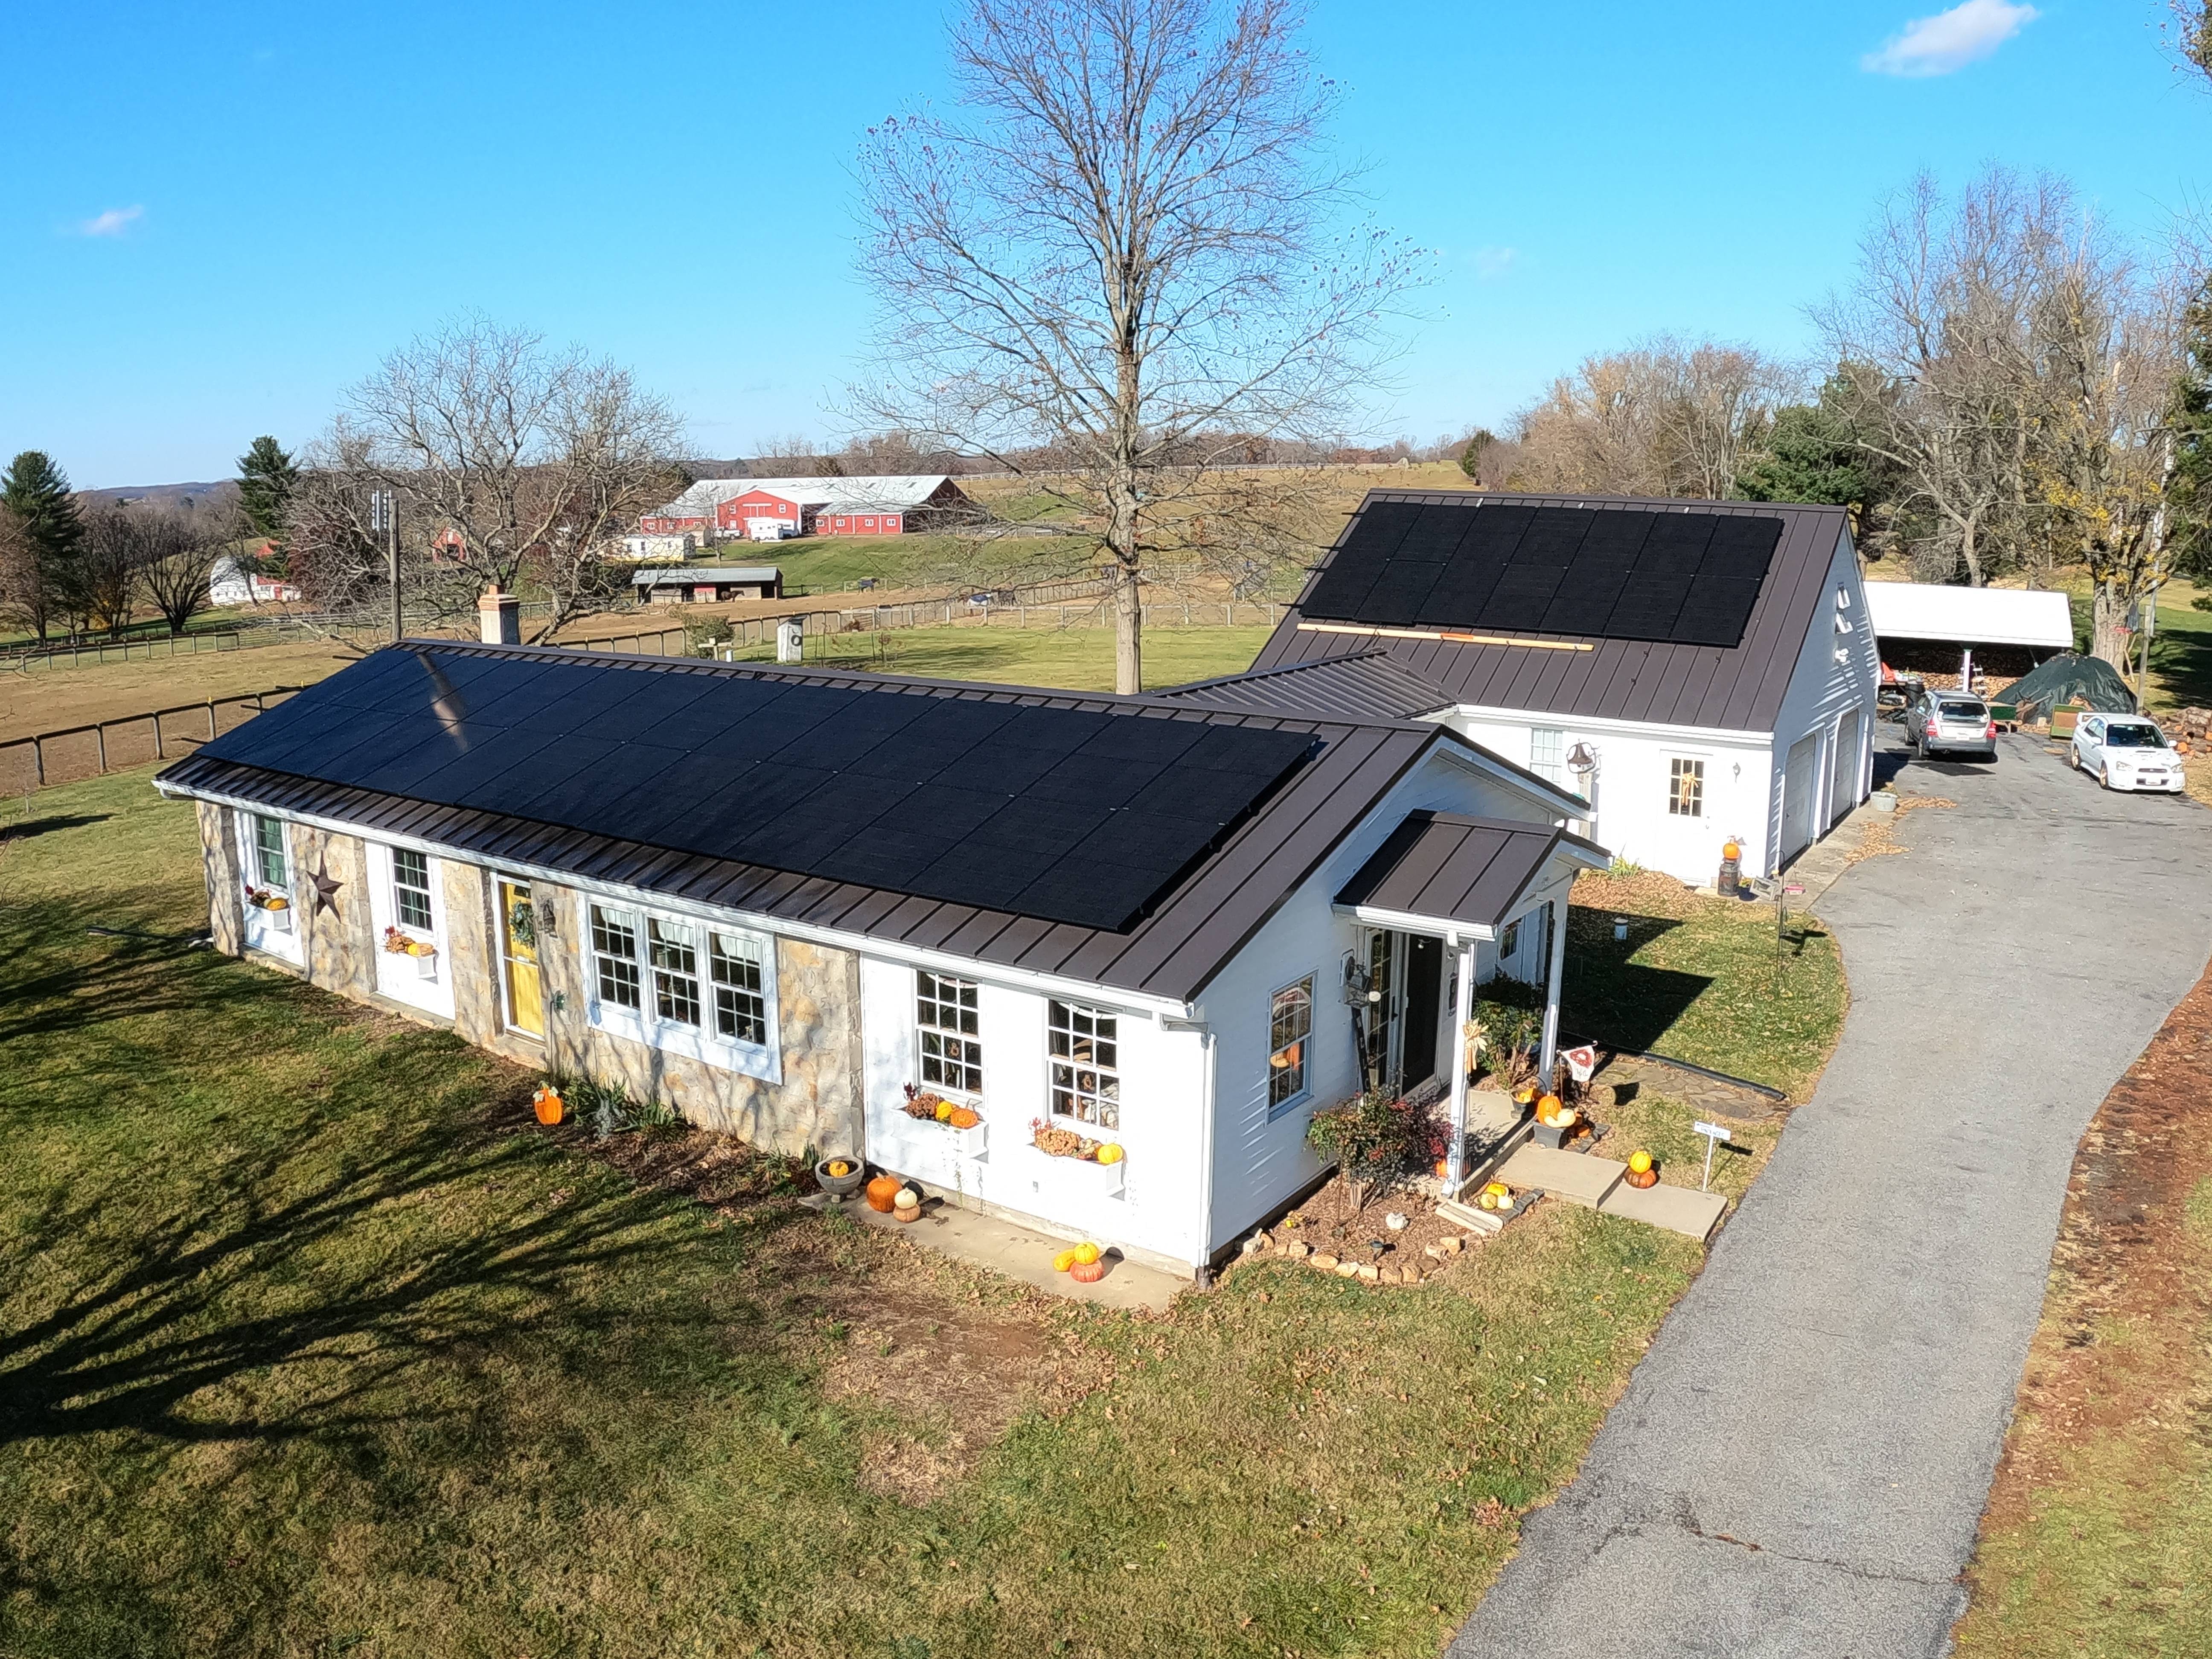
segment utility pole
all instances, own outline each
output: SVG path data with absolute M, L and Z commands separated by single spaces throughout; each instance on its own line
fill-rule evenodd
M 392 639 L 396 642 L 404 636 L 399 569 L 398 517 L 396 495 L 388 489 L 372 493 L 370 519 L 372 531 L 383 531 L 386 540 L 392 618 Z

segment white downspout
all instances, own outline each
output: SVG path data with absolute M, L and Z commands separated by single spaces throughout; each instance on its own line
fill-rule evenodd
M 1448 1152 L 1446 1195 L 1455 1199 L 1466 1174 L 1463 1167 L 1468 1108 L 1468 1069 L 1465 1030 L 1471 1015 L 1475 945 L 1471 939 L 1462 947 L 1455 975 L 1453 1021 L 1449 1040 L 1451 1060 L 1449 1097 L 1450 1141 Z M 1458 946 L 1455 937 L 1449 942 Z
M 1214 1169 L 1216 1085 L 1215 1073 L 1217 1055 L 1215 1036 L 1208 1026 L 1199 1029 L 1202 1060 L 1201 1139 L 1200 1165 L 1201 1183 L 1200 1260 L 1194 1267 L 1194 1279 L 1201 1290 L 1207 1285 L 1213 1249 L 1212 1218 L 1215 1212 Z

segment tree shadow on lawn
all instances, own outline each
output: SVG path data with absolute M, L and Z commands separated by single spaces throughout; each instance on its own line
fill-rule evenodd
M 1567 957 L 1563 973 L 1561 1027 L 1610 1047 L 1639 1053 L 1651 1049 L 1714 982 L 1711 976 L 1638 963 L 1630 958 L 1650 943 L 1683 925 L 1680 919 L 1627 914 L 1627 939 L 1614 939 L 1614 922 L 1624 913 L 1571 905 Z

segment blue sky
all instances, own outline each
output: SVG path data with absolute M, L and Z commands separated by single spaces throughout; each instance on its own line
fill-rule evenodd
M 0 453 L 46 447 L 84 488 L 222 476 L 256 433 L 298 446 L 380 355 L 445 316 L 471 308 L 625 361 L 690 417 L 700 453 L 737 454 L 789 430 L 833 435 L 828 403 L 850 374 L 868 305 L 850 276 L 852 160 L 866 123 L 940 86 L 943 11 L 910 4 L 471 3 L 120 5 L 16 0 L 0 129 L 9 189 L 0 222 Z M 1923 166 L 1954 181 L 1987 161 L 2063 172 L 2118 224 L 2153 238 L 2198 199 L 2212 105 L 2160 52 L 2160 0 L 1971 0 L 1946 17 L 1936 3 L 1356 3 L 1315 0 L 1310 46 L 1348 93 L 1340 138 L 1368 161 L 1376 218 L 1437 252 L 1439 276 L 1374 432 L 1425 439 L 1474 420 L 1498 423 L 1583 355 L 1665 328 L 1802 352 L 1812 345 L 1802 308 L 1845 276 L 1873 202 Z

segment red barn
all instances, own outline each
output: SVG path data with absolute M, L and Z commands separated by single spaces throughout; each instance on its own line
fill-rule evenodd
M 758 540 L 813 535 L 859 536 L 896 535 L 933 527 L 973 506 L 948 475 L 897 475 L 876 477 L 715 480 L 701 481 L 673 501 L 641 518 L 639 529 L 648 535 L 702 532 Z

